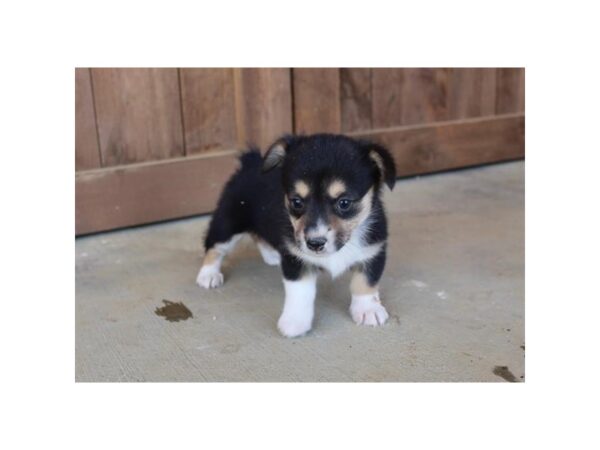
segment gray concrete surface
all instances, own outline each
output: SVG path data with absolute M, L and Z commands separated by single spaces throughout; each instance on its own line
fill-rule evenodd
M 251 241 L 244 241 L 224 265 L 225 285 L 218 290 L 206 291 L 194 284 L 201 258 L 201 241 L 209 218 L 196 218 L 79 238 L 76 243 L 76 381 L 504 381 L 512 373 L 517 381 L 524 380 L 524 162 L 514 162 L 399 181 L 393 193 L 385 194 L 390 224 L 389 258 L 380 293 L 392 319 L 382 328 L 355 326 L 347 311 L 349 302 L 348 275 L 333 281 L 326 276 L 320 278 L 313 332 L 305 337 L 291 340 L 280 336 L 275 326 L 282 307 L 283 292 L 279 268 L 265 265 Z M 184 303 L 194 316 L 186 321 L 170 322 L 154 313 L 164 299 Z

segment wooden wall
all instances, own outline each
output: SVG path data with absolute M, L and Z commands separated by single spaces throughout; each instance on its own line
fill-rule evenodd
M 419 69 L 355 68 L 345 69 L 235 69 L 227 68 L 193 69 L 184 68 L 136 69 L 80 68 L 75 71 L 76 111 L 76 233 L 82 234 L 212 211 L 223 183 L 236 167 L 235 152 L 252 143 L 264 148 L 283 133 L 335 132 L 373 139 L 387 145 L 394 154 L 400 175 L 410 175 L 524 157 L 524 69 L 515 68 Z

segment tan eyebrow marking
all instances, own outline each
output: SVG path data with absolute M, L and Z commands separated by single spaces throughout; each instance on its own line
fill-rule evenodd
M 297 181 L 294 186 L 294 188 L 297 194 L 302 197 L 305 198 L 309 195 L 310 191 L 310 189 L 308 185 L 303 181 Z
M 336 198 L 346 191 L 346 186 L 342 181 L 338 180 L 334 180 L 328 187 L 327 189 L 328 195 L 332 198 Z

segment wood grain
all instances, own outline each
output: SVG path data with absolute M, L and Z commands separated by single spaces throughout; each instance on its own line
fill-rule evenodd
M 340 71 L 342 132 L 347 132 L 359 130 L 365 130 L 372 127 L 372 108 L 371 85 L 371 69 L 367 68 L 342 68 Z
M 158 162 L 137 164 L 121 167 L 79 172 L 76 176 L 76 231 L 78 235 L 192 215 L 212 211 L 224 184 L 234 171 L 237 165 L 237 151 L 228 151 Z
M 460 119 L 478 117 L 495 114 L 496 80 L 496 70 L 487 68 L 456 68 L 449 70 L 448 101 L 448 113 L 449 119 Z
M 192 69 L 180 69 L 182 108 L 186 148 L 186 154 L 191 155 L 213 150 L 234 148 L 236 144 L 236 123 L 233 78 L 233 69 L 211 68 Z
M 496 88 L 497 78 L 497 73 L 495 68 L 483 68 L 481 75 L 482 81 L 481 86 L 481 116 L 490 116 L 495 114 L 496 102 L 496 96 L 497 92 Z
M 404 76 L 405 73 L 403 69 L 391 68 L 377 68 L 371 70 L 372 88 L 372 124 L 373 128 L 383 128 L 402 125 Z
M 449 116 L 448 97 L 448 87 L 450 80 L 450 69 L 440 68 L 409 68 L 405 69 L 393 68 L 372 69 L 372 108 L 373 120 L 372 127 L 376 128 L 425 123 L 448 120 Z
M 525 82 L 526 84 L 525 77 L 525 68 L 522 68 L 519 75 L 519 91 L 518 112 L 525 112 Z
M 89 69 L 85 68 L 75 68 L 75 75 L 75 166 L 76 170 L 83 170 L 100 168 L 100 154 L 98 144 L 92 89 Z
M 413 175 L 481 164 L 521 158 L 525 156 L 524 137 L 524 114 L 515 114 L 506 116 L 454 121 L 445 123 L 407 127 L 377 131 L 352 133 L 353 136 L 370 139 L 385 145 L 393 153 L 399 176 Z
M 292 94 L 290 69 L 276 68 L 261 69 L 253 68 L 234 69 L 234 78 L 236 109 L 237 139 L 239 147 L 244 147 L 249 144 L 254 144 L 264 149 L 274 142 L 280 135 L 293 132 L 292 113 Z
M 399 125 L 407 125 L 429 123 L 446 120 L 449 118 L 448 111 L 448 92 L 449 69 L 439 68 L 421 68 L 417 69 L 399 69 L 403 71 L 402 102 L 402 117 Z
M 496 113 L 500 114 L 520 112 L 524 112 L 525 104 L 525 70 L 522 68 L 498 68 L 496 74 L 497 81 L 496 100 Z
M 339 69 L 321 68 L 292 69 L 293 87 L 294 133 L 315 133 L 322 132 L 339 133 L 341 129 L 340 90 L 340 76 Z
M 176 69 L 111 69 L 102 68 L 91 70 L 95 97 L 98 128 L 103 166 L 111 166 L 163 159 L 183 155 L 184 151 L 178 77 Z

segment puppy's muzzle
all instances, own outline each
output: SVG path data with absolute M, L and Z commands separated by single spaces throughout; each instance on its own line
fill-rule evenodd
M 312 251 L 317 252 L 322 252 L 327 242 L 327 239 L 323 237 L 314 237 L 316 238 L 312 238 L 306 239 L 306 243 L 308 248 Z

